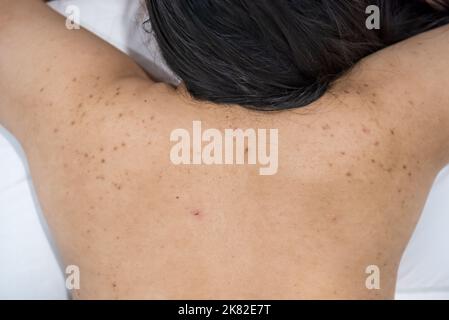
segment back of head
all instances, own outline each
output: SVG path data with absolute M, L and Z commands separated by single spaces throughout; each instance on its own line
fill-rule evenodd
M 361 59 L 378 50 L 424 31 L 449 22 L 448 11 L 436 11 L 423 1 L 415 0 L 146 0 L 153 31 L 166 62 L 183 81 L 193 98 L 224 104 L 237 104 L 257 110 L 279 110 L 306 106 L 324 94 L 333 81 L 349 70 Z M 376 5 L 380 10 L 380 29 L 369 30 L 366 25 L 366 10 L 369 5 Z

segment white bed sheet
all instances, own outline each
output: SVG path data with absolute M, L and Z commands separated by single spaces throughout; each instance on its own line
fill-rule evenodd
M 0 299 L 67 299 L 64 276 L 55 250 L 35 197 L 24 155 L 17 141 L 4 129 L 0 127 Z M 402 260 L 398 278 L 396 299 L 449 299 L 449 222 L 449 167 L 442 171 L 437 179 L 430 195 L 423 214 Z M 151 74 L 158 79 L 175 84 L 180 82 L 163 63 L 155 42 L 141 27 L 145 16 L 141 0 L 61 0 L 50 3 L 53 8 L 64 14 L 67 5 L 77 5 L 81 11 L 81 25 L 91 31 L 134 58 Z

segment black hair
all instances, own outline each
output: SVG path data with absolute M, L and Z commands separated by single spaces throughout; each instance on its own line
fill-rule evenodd
M 449 11 L 436 10 L 423 0 L 146 0 L 152 30 L 168 66 L 181 78 L 190 94 L 195 98 L 221 104 L 237 104 L 249 108 L 268 111 L 303 107 L 320 98 L 335 80 L 353 67 L 358 61 L 376 51 L 417 34 L 449 22 Z M 366 25 L 367 16 L 366 10 L 369 5 L 376 5 L 380 10 L 380 29 L 369 30 Z M 445 9 L 449 8 L 447 0 L 437 0 Z

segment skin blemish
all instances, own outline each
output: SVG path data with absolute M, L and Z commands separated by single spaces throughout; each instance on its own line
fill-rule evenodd
M 75 76 L 72 80 L 72 82 L 76 82 L 77 80 L 77 78 Z
M 362 85 L 366 88 L 370 87 L 369 86 L 369 85 L 365 83 L 365 84 Z
M 126 143 L 122 142 L 121 145 L 122 147 L 126 147 Z
M 199 209 L 195 209 L 190 211 L 191 215 L 199 217 L 201 215 L 201 211 Z
M 119 118 L 122 118 L 123 116 L 122 112 L 121 114 L 120 112 L 118 115 Z
M 410 173 L 409 171 L 408 176 L 411 177 L 412 175 L 411 171 Z
M 377 142 L 374 142 L 374 146 L 379 146 L 380 145 L 379 141 L 375 141 Z
M 84 155 L 85 158 L 88 158 L 89 156 L 88 152 L 87 154 L 86 152 Z
M 394 129 L 390 129 L 390 134 L 394 136 L 395 134 L 395 130 Z
M 117 284 L 114 282 L 112 282 L 112 286 L 115 290 L 117 288 Z
M 403 165 L 402 169 L 403 168 L 405 170 L 407 170 L 407 165 Z
M 178 196 L 176 196 L 177 201 L 180 197 Z
M 348 177 L 352 177 L 352 173 L 351 172 L 347 172 L 346 175 Z
M 96 175 L 96 180 L 105 180 L 105 177 L 102 175 L 98 175 L 97 177 Z
M 150 120 L 154 120 L 156 118 L 152 115 L 150 118 Z
M 52 131 L 56 134 L 60 131 L 58 130 L 60 129 L 56 128 Z
M 145 99 L 144 102 L 147 103 L 148 101 L 149 100 Z
M 344 90 L 345 95 L 346 94 L 350 94 L 350 91 L 346 90 Z
M 70 125 L 73 126 L 77 123 L 75 121 L 71 121 Z
M 412 106 L 414 106 L 414 102 L 411 100 L 409 100 L 408 103 Z
M 346 154 L 346 152 L 345 153 L 344 151 L 339 153 L 343 156 L 347 155 Z
M 89 97 L 91 99 L 95 96 L 92 94 L 90 94 Z
M 118 149 L 118 147 L 114 146 L 113 151 L 117 151 Z
M 80 108 L 84 107 L 83 106 L 83 103 L 79 103 L 77 107 Z
M 101 159 L 101 163 L 105 164 L 104 163 L 107 161 L 105 159 Z
M 43 92 L 44 90 L 44 88 L 42 88 L 41 87 L 40 92 Z
M 333 163 L 328 163 L 329 167 L 333 167 Z
M 321 127 L 323 128 L 321 129 L 325 130 L 329 130 L 330 128 L 331 127 L 327 124 Z
M 376 160 L 375 159 L 371 159 L 371 163 L 375 164 L 376 162 Z
M 371 132 L 371 130 L 367 128 L 364 126 L 363 125 L 362 132 L 366 134 L 370 134 Z

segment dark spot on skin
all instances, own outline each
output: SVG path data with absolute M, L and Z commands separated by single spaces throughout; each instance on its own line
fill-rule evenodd
M 380 145 L 379 141 L 376 141 L 374 144 L 374 146 L 379 146 Z
M 344 156 L 345 154 L 346 156 L 346 152 L 340 152 L 340 154 Z
M 107 161 L 105 159 L 101 159 L 101 163 L 105 163 Z
M 370 132 L 372 131 L 368 128 L 364 127 L 362 129 L 363 133 L 368 134 L 372 133 Z
M 55 134 L 59 132 L 59 129 L 57 128 L 56 127 L 53 131 Z
M 350 94 L 350 91 L 346 90 L 344 90 L 344 93 L 349 94 Z
M 377 97 L 377 94 L 376 93 L 372 93 L 373 98 L 374 97 Z
M 71 121 L 70 125 L 71 123 L 71 126 L 73 126 L 77 123 L 75 121 Z
M 121 145 L 122 147 L 126 147 L 126 143 L 122 142 Z
M 78 108 L 82 108 L 83 107 L 83 103 L 79 103 L 78 106 Z
M 406 170 L 407 169 L 407 165 L 403 165 L 403 169 Z
M 411 100 L 409 100 L 408 103 L 413 106 L 414 106 L 414 102 Z
M 365 83 L 364 86 L 364 87 L 368 88 L 369 86 L 369 85 Z
M 181 197 L 177 196 L 176 195 L 176 199 L 179 199 Z
M 323 128 L 321 129 L 325 130 L 329 130 L 330 128 L 331 127 L 327 124 L 321 127 Z
M 93 98 L 94 96 L 95 95 L 91 94 L 90 93 L 89 98 Z
M 46 71 L 46 72 L 50 72 L 51 68 L 47 68 Z
M 44 88 L 42 88 L 41 87 L 40 92 L 43 92 L 44 90 Z
M 394 170 L 392 168 L 388 168 L 386 171 L 389 173 L 390 173 Z
M 148 101 L 149 100 L 145 99 L 144 102 L 147 103 Z
M 154 120 L 156 118 L 152 115 L 150 118 L 150 120 Z
M 395 130 L 394 129 L 390 129 L 390 133 L 391 135 L 395 135 Z
M 117 183 L 113 183 L 113 185 L 117 190 L 121 190 L 122 188 L 122 186 L 121 185 Z
M 112 287 L 115 289 L 117 286 L 118 285 L 114 282 L 112 282 Z
M 84 155 L 85 158 L 88 158 L 89 156 L 88 152 L 87 154 L 86 152 Z
M 97 75 L 96 80 L 100 80 L 101 78 L 102 77 L 98 76 Z
M 72 80 L 72 82 L 76 82 L 77 80 L 77 78 L 75 76 Z
M 115 236 L 117 237 L 114 239 L 119 240 L 120 240 L 120 237 L 119 236 Z
M 333 167 L 333 163 L 328 163 L 329 167 Z
M 352 175 L 352 173 L 351 172 L 347 172 L 346 175 L 347 177 L 351 177 Z
M 121 114 L 120 112 L 118 115 L 119 118 L 122 118 L 123 116 L 122 112 Z
M 195 209 L 191 211 L 191 214 L 195 216 L 200 216 L 201 212 L 199 211 L 201 210 Z
M 411 171 L 410 173 L 409 171 L 408 176 L 411 177 L 412 175 Z
M 371 103 L 375 105 L 377 104 L 376 101 L 372 100 Z
M 113 151 L 117 151 L 118 149 L 118 147 L 114 146 Z
M 103 152 L 104 150 L 103 146 L 102 148 L 101 146 L 99 149 L 100 152 Z
M 120 95 L 120 92 L 116 92 L 115 95 L 118 96 Z
M 402 193 L 402 189 L 398 189 L 398 191 L 397 189 L 398 193 Z
M 98 175 L 100 176 L 96 176 L 96 180 L 105 180 L 105 177 L 102 175 Z

